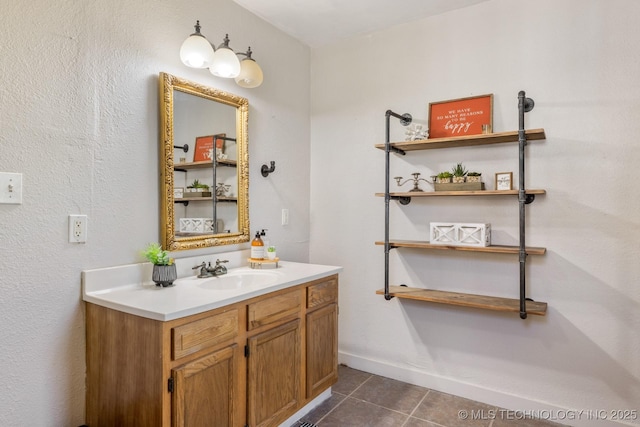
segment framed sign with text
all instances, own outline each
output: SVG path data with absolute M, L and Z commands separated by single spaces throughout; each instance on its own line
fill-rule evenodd
M 209 161 L 213 161 L 214 145 L 214 135 L 210 135 L 208 136 L 204 136 L 196 137 L 194 155 L 193 162 Z
M 194 162 L 207 161 L 212 161 L 214 154 L 214 144 L 215 146 L 215 152 L 218 157 L 225 152 L 224 151 L 226 133 L 213 135 L 196 137 L 196 140 L 194 154 Z
M 483 125 L 491 125 L 485 128 L 491 129 L 493 126 L 492 120 L 493 100 L 493 94 L 483 95 L 437 102 L 429 103 L 429 115 L 428 119 L 429 129 L 429 138 L 439 138 L 481 134 L 483 131 Z

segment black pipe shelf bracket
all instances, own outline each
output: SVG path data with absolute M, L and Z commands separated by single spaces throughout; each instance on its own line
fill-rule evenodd
M 269 168 L 266 164 L 262 165 L 261 169 L 261 173 L 263 177 L 268 177 L 269 174 L 274 172 L 275 170 L 275 161 L 271 161 L 270 163 L 270 167 Z
M 527 195 L 525 188 L 525 149 L 527 142 L 525 127 L 525 113 L 532 111 L 535 104 L 533 99 L 525 97 L 525 91 L 518 92 L 518 102 L 519 124 L 518 130 L 519 162 L 519 184 L 518 188 L 519 194 L 519 257 L 520 287 L 519 291 L 520 303 L 520 319 L 527 319 L 526 300 L 526 256 L 527 258 L 525 243 L 525 206 L 533 202 L 536 195 Z
M 389 206 L 391 198 L 390 193 L 390 152 L 394 152 L 399 154 L 404 155 L 404 151 L 391 146 L 390 141 L 390 117 L 398 118 L 402 126 L 407 126 L 412 122 L 412 118 L 411 114 L 407 113 L 401 115 L 388 109 L 385 114 L 385 238 L 384 242 L 385 264 L 384 291 L 384 298 L 389 301 L 392 297 L 389 291 L 389 254 L 390 250 L 389 235 Z M 398 198 L 401 204 L 408 204 L 411 198 Z
M 177 149 L 183 150 L 186 154 L 187 153 L 189 149 L 189 145 L 187 144 L 182 145 L 184 146 L 178 146 L 174 145 L 174 148 Z

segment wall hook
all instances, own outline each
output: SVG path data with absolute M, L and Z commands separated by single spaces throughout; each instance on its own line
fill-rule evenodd
M 270 163 L 270 167 L 266 167 L 268 166 L 266 164 L 262 165 L 261 170 L 262 175 L 263 177 L 267 177 L 269 174 L 274 172 L 275 170 L 275 161 L 271 161 Z

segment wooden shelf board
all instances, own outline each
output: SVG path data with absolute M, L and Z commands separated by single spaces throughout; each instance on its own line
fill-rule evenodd
M 179 203 L 177 202 L 196 201 L 212 201 L 212 196 L 207 196 L 209 197 L 190 197 L 178 198 L 174 199 L 174 202 Z M 229 202 L 236 202 L 238 198 L 234 197 L 219 197 L 216 199 L 220 202 L 228 201 Z
M 451 196 L 509 196 L 518 195 L 518 190 L 478 190 L 476 191 L 435 191 L 413 192 L 391 192 L 389 196 L 396 197 L 428 197 Z M 540 189 L 526 189 L 525 194 L 542 195 L 546 194 L 546 190 Z M 375 196 L 380 197 L 384 197 L 385 193 L 375 193 Z
M 409 299 L 435 303 L 484 309 L 488 310 L 520 313 L 520 301 L 516 299 L 480 295 L 427 289 L 398 286 L 390 286 L 389 291 L 390 295 L 401 299 Z M 547 309 L 547 303 L 542 302 L 526 301 L 526 311 L 528 314 L 545 316 Z M 384 295 L 384 290 L 377 290 L 375 294 Z
M 519 254 L 519 246 L 497 245 L 493 245 L 485 247 L 462 246 L 454 245 L 447 245 L 431 244 L 427 241 L 399 240 L 390 240 L 390 246 L 393 248 L 401 248 L 399 247 L 422 249 L 449 250 L 463 251 L 480 252 L 504 254 Z M 528 255 L 544 255 L 546 252 L 546 248 L 540 247 L 525 247 L 525 250 Z M 384 245 L 384 241 L 376 241 L 375 245 Z
M 198 162 L 192 162 L 174 163 L 174 169 L 195 169 L 212 168 L 212 161 L 200 161 Z M 217 160 L 218 165 L 233 166 L 237 166 L 237 160 Z
M 454 137 L 437 138 L 413 141 L 391 142 L 390 145 L 395 148 L 406 151 L 447 148 L 497 144 L 498 143 L 518 142 L 519 136 L 517 131 L 504 132 Z M 526 141 L 542 140 L 546 139 L 546 137 L 544 129 L 530 129 L 525 131 Z M 384 150 L 386 144 L 375 144 L 376 148 Z

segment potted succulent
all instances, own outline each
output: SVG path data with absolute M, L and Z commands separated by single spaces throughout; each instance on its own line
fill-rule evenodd
M 452 168 L 453 182 L 456 183 L 464 183 L 465 181 L 465 176 L 467 175 L 467 171 L 462 164 L 463 163 L 458 163 L 457 165 Z
M 195 179 L 191 185 L 187 186 L 187 191 L 192 192 L 198 193 L 197 196 L 207 197 L 211 196 L 210 187 L 206 184 L 200 183 L 198 179 Z
M 167 287 L 172 285 L 177 278 L 177 273 L 175 264 L 173 258 L 169 258 L 169 252 L 162 249 L 161 245 L 157 243 L 151 243 L 144 249 L 143 253 L 144 257 L 153 264 L 152 280 L 155 282 L 157 286 Z
M 191 191 L 201 192 L 210 190 L 209 189 L 209 185 L 200 183 L 198 179 L 195 179 L 192 184 L 187 187 L 188 188 L 192 189 Z
M 477 172 L 468 172 L 467 175 L 466 181 L 469 182 L 481 182 L 481 173 Z
M 452 177 L 453 176 L 450 172 L 446 171 L 444 172 L 440 172 L 437 176 L 437 183 L 451 183 Z
M 276 247 L 274 246 L 269 246 L 267 249 L 267 256 L 269 260 L 275 260 L 276 256 Z

